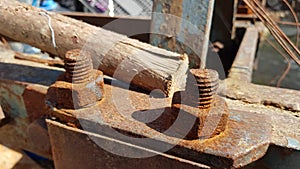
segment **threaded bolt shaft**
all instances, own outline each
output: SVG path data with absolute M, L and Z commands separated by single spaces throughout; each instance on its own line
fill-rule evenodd
M 71 82 L 77 84 L 86 82 L 90 80 L 93 67 L 91 57 L 91 55 L 87 52 L 82 51 L 78 49 L 74 49 L 67 52 L 66 52 L 64 61 L 65 65 L 65 71 L 66 69 L 65 77 L 66 81 Z
M 217 71 L 210 69 L 191 69 L 190 71 L 194 76 L 196 78 L 197 84 L 194 85 L 198 86 L 199 92 L 199 97 L 197 103 L 198 107 L 201 108 L 210 108 L 216 94 L 217 90 L 219 86 L 219 76 Z

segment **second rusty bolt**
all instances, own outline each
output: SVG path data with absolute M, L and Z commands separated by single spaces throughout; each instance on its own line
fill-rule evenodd
M 190 131 L 186 136 L 186 139 L 199 139 L 210 138 L 220 134 L 221 132 L 225 131 L 226 126 L 229 112 L 226 103 L 223 99 L 216 95 L 217 89 L 218 89 L 219 79 L 218 73 L 214 70 L 208 69 L 191 69 L 189 73 L 185 91 L 175 92 L 172 101 L 172 105 L 173 113 L 180 113 L 180 110 L 187 112 L 192 115 L 195 119 L 193 126 Z
M 93 70 L 92 62 L 91 57 L 89 53 L 78 49 L 74 49 L 67 52 L 65 56 L 65 66 L 66 72 L 61 76 L 57 80 L 54 84 L 49 87 L 47 96 L 47 100 L 54 106 L 58 108 L 69 109 L 77 109 L 93 105 L 102 99 L 104 94 L 104 90 L 103 73 L 98 70 Z

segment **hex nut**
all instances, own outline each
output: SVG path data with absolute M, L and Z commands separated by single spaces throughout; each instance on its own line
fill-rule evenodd
M 55 83 L 49 87 L 47 95 L 47 101 L 53 106 L 60 109 L 78 109 L 86 107 L 93 105 L 99 101 L 104 97 L 104 85 L 103 74 L 101 71 L 97 70 L 92 70 L 91 76 L 93 77 L 88 81 L 81 83 L 75 84 L 70 82 L 66 82 L 65 78 L 65 74 L 61 75 Z
M 195 119 L 193 126 L 190 131 L 186 136 L 185 139 L 193 140 L 196 139 L 204 139 L 211 138 L 220 134 L 225 131 L 229 115 L 229 111 L 225 100 L 218 96 L 216 96 L 211 105 L 209 109 L 202 109 L 197 107 L 194 102 L 190 101 L 194 98 L 188 93 L 190 92 L 181 91 L 179 92 L 175 92 L 172 99 L 172 104 L 171 106 L 173 114 L 180 113 L 180 111 L 186 112 L 193 116 Z
M 225 100 L 215 94 L 215 92 L 199 90 L 199 82 L 198 84 L 199 79 L 195 78 L 195 77 L 192 71 L 188 74 L 188 78 L 186 84 L 186 89 L 182 91 L 175 92 L 172 98 L 172 106 L 171 104 L 172 111 L 175 115 L 181 112 L 179 111 L 185 112 L 189 114 L 194 118 L 194 122 L 193 126 L 190 131 L 186 136 L 186 139 L 192 139 L 190 140 L 198 139 L 202 139 L 211 138 L 225 131 L 229 115 L 229 111 Z M 208 107 L 202 106 L 198 106 L 200 105 L 199 100 L 202 98 L 208 98 L 209 95 L 209 102 Z M 218 77 L 214 78 L 218 80 Z M 213 87 L 217 85 L 213 85 Z

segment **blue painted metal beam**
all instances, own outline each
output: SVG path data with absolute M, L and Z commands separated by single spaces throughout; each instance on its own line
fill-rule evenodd
M 212 19 L 213 9 L 215 0 L 154 0 L 151 29 L 150 44 L 157 46 L 176 52 L 183 53 L 188 53 L 190 60 L 190 67 L 198 67 L 200 64 L 203 69 L 205 66 L 210 32 Z

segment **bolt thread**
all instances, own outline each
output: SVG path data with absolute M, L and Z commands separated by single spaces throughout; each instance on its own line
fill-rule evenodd
M 78 49 L 68 51 L 65 55 L 65 59 L 64 60 L 66 73 L 65 74 L 65 80 L 76 84 L 81 83 L 83 83 L 89 81 L 91 77 L 91 75 L 93 68 L 91 57 L 89 53 L 85 52 L 82 51 Z
M 194 84 L 198 87 L 199 91 L 199 96 L 197 102 L 198 107 L 201 108 L 210 108 L 216 94 L 217 90 L 219 86 L 219 76 L 217 71 L 210 69 L 191 69 L 191 72 L 194 76 L 197 82 L 197 84 Z

